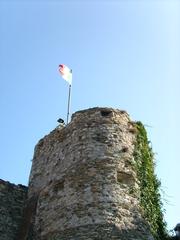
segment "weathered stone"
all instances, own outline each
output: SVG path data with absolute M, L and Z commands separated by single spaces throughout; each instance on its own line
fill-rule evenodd
M 28 197 L 29 201 L 35 196 L 37 196 L 37 205 L 36 210 L 26 226 L 26 235 L 29 231 L 28 227 L 32 226 L 35 234 L 34 238 L 45 240 L 104 239 L 102 240 L 117 239 L 132 239 L 134 240 L 153 239 L 150 233 L 148 225 L 141 216 L 141 212 L 138 195 L 138 184 L 135 171 L 133 167 L 134 160 L 133 155 L 135 139 L 135 130 L 127 113 L 126 112 L 109 108 L 94 108 L 75 113 L 72 117 L 72 121 L 66 126 L 61 128 L 57 128 L 38 142 L 36 147 L 30 176 Z M 132 188 L 137 190 L 135 194 L 131 194 Z M 25 236 L 19 240 L 26 239 Z
M 22 185 L 15 185 L 0 179 L 0 240 L 12 240 L 16 239 L 20 226 L 22 222 L 23 210 L 27 196 L 27 187 L 26 187 Z

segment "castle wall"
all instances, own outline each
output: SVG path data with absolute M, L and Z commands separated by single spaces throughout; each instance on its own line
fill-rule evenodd
M 16 239 L 19 229 L 20 226 L 22 222 L 23 210 L 27 196 L 27 187 L 20 185 L 15 185 L 0 179 L 0 240 L 12 240 Z
M 126 112 L 109 108 L 95 108 L 75 113 L 72 117 L 72 121 L 65 127 L 56 129 L 42 139 L 36 147 L 30 176 L 28 198 L 30 199 L 38 195 L 37 207 L 34 222 L 34 229 L 36 233 L 37 239 L 47 240 L 84 239 L 153 239 L 146 224 L 141 215 L 141 210 L 139 206 L 138 189 L 138 183 L 133 166 L 133 155 L 135 139 L 135 130 L 131 121 Z

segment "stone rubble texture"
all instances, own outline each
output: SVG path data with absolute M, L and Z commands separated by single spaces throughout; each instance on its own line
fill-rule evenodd
M 57 128 L 38 142 L 35 150 L 29 182 L 28 199 L 26 209 L 29 219 L 23 226 L 19 240 L 27 239 L 56 240 L 91 240 L 99 239 L 107 240 L 112 239 L 127 240 L 153 240 L 148 225 L 142 217 L 139 201 L 138 188 L 138 183 L 135 171 L 133 167 L 133 155 L 136 137 L 133 124 L 126 112 L 110 108 L 94 108 L 77 112 L 72 117 L 72 121 L 66 126 Z
M 34 156 L 29 181 L 28 194 L 27 187 L 20 185 L 16 185 L 0 180 L 0 240 L 115 240 L 153 240 L 148 224 L 143 218 L 139 200 L 139 185 L 134 167 L 134 159 L 133 155 L 136 139 L 136 130 L 133 123 L 126 112 L 110 108 L 93 108 L 77 112 L 73 114 L 71 122 L 65 126 L 59 126 L 49 134 L 39 141 L 35 148 Z
M 16 237 L 22 221 L 23 213 L 23 207 L 24 207 L 27 196 L 27 187 L 26 187 L 22 185 L 15 185 L 8 182 L 0 179 L 0 240 L 14 240 Z

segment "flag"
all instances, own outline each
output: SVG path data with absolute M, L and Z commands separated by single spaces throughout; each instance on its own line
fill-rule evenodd
M 72 70 L 67 67 L 66 65 L 62 64 L 60 64 L 59 67 L 59 71 L 62 77 L 71 85 L 72 83 Z

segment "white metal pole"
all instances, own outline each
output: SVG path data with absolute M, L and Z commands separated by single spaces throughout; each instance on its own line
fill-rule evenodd
M 71 96 L 71 83 L 69 86 L 68 102 L 68 106 L 67 113 L 67 125 L 69 121 L 70 108 Z

